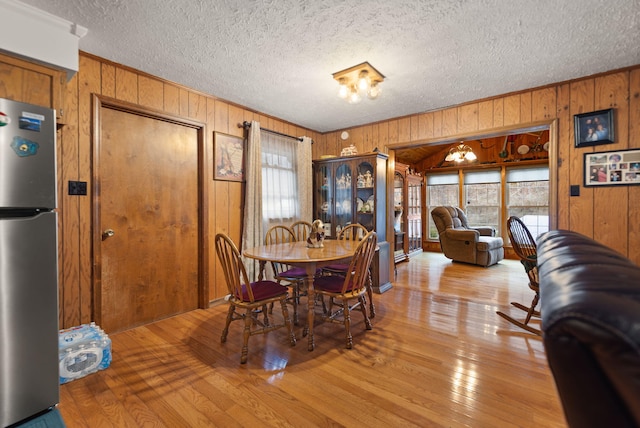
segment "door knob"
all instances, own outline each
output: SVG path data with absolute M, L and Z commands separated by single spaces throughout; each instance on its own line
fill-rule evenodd
M 103 240 L 104 240 L 115 235 L 115 233 L 113 229 L 105 229 L 107 230 L 103 231 L 102 236 Z

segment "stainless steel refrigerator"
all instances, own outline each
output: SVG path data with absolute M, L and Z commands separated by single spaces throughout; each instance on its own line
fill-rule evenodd
M 52 409 L 59 401 L 58 348 L 58 284 L 56 191 L 56 127 L 54 110 L 4 99 L 0 99 L 0 427 L 11 425 Z

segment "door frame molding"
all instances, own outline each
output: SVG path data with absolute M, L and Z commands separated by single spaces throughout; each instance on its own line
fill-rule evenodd
M 92 317 L 98 324 L 102 323 L 101 244 L 102 240 L 101 231 L 96 227 L 100 224 L 100 176 L 99 172 L 102 122 L 101 117 L 102 107 L 196 129 L 197 133 L 198 197 L 198 308 L 207 308 L 209 304 L 209 268 L 207 262 L 209 258 L 208 221 L 208 194 L 206 186 L 208 181 L 206 137 L 207 133 L 205 123 L 155 110 L 134 104 L 92 93 L 92 124 L 91 129 L 92 161 L 92 221 L 90 226 L 92 239 L 92 300 L 93 304 Z

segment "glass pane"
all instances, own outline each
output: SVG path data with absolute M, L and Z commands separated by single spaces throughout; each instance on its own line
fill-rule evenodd
M 340 230 L 352 222 L 352 214 L 351 210 L 353 197 L 352 192 L 352 171 L 349 164 L 341 164 L 336 171 L 335 207 L 334 205 L 336 224 L 331 226 L 337 231 L 339 226 Z
M 490 226 L 494 228 L 499 236 L 500 226 L 500 212 L 501 208 L 500 197 L 500 183 L 492 183 L 468 184 L 464 186 L 465 196 L 465 205 L 464 209 L 467 217 L 468 223 L 470 227 L 479 226 Z
M 508 216 L 515 216 L 521 219 L 525 224 L 534 238 L 549 230 L 548 202 L 549 198 L 549 184 L 548 180 L 541 180 L 537 181 L 531 181 L 511 182 L 507 183 L 506 190 L 507 208 Z
M 455 184 L 443 184 L 427 185 L 427 192 L 428 228 L 428 239 L 434 240 L 438 240 L 438 232 L 431 216 L 431 211 L 438 206 L 452 206 L 457 207 L 459 204 L 459 186 L 457 182 L 457 175 L 450 175 L 450 177 L 455 176 L 456 180 Z M 432 182 L 430 175 L 427 179 L 428 184 Z

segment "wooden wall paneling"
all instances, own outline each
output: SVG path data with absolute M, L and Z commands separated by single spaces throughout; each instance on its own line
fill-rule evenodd
M 417 141 L 420 139 L 419 134 L 419 115 L 412 115 L 409 117 L 410 123 L 410 132 L 409 130 L 410 137 L 409 141 Z
M 244 129 L 240 126 L 244 119 L 244 110 L 234 105 L 230 105 L 229 108 L 228 129 L 228 133 L 239 137 L 243 137 L 244 133 Z
M 593 212 L 594 226 L 594 239 L 626 255 L 628 254 L 628 218 L 630 209 L 637 209 L 637 203 L 629 207 L 629 188 L 625 186 L 616 186 L 612 187 L 598 187 L 594 189 L 594 208 Z M 595 110 L 614 108 L 615 143 L 609 145 L 596 147 L 597 151 L 622 150 L 628 148 L 628 119 L 629 115 L 628 102 L 629 87 L 628 72 L 626 71 L 595 78 L 595 101 L 594 106 Z
M 22 92 L 23 84 L 22 86 L 24 72 L 23 68 L 15 66 L 13 63 L 5 62 L 11 59 L 0 54 L 0 97 L 15 100 L 22 101 Z
M 163 83 L 163 110 L 168 113 L 175 115 L 180 115 L 180 89 L 176 86 L 167 83 Z M 213 129 L 212 125 L 209 130 Z M 210 124 L 213 125 L 213 122 Z
M 505 111 L 504 98 L 493 99 L 493 113 L 494 127 L 501 127 L 505 125 Z
M 418 138 L 421 140 L 428 139 L 433 137 L 433 115 L 429 113 L 424 113 L 419 116 L 419 134 Z
M 432 112 L 433 118 L 433 137 L 436 138 L 441 137 L 443 134 L 443 112 L 442 110 L 438 110 L 434 112 Z
M 377 124 L 378 130 L 378 146 L 379 150 L 383 152 L 388 153 L 386 146 L 389 142 L 389 122 L 387 121 L 385 122 L 380 122 Z
M 363 128 L 359 126 L 352 129 L 350 133 L 348 141 L 343 141 L 341 145 L 337 148 L 339 149 L 337 154 L 339 155 L 342 148 L 347 147 L 352 143 L 356 148 L 358 153 L 364 153 L 365 151 L 362 139 L 363 139 Z
M 584 181 L 583 172 L 583 156 L 584 152 L 594 152 L 594 148 L 575 148 L 574 139 L 575 137 L 573 127 L 574 115 L 592 111 L 594 111 L 594 79 L 587 79 L 570 84 L 570 107 L 571 125 L 570 129 L 569 176 L 570 185 L 580 185 L 581 188 L 579 197 L 573 197 L 569 199 L 570 210 L 569 217 L 569 227 L 570 229 L 583 234 L 589 237 L 593 237 L 594 230 L 593 229 L 593 188 L 587 188 L 583 186 Z
M 394 144 L 400 142 L 399 125 L 399 121 L 397 120 L 392 120 L 387 123 L 389 123 L 388 128 L 388 143 L 390 144 Z
M 189 92 L 186 88 L 179 87 L 179 110 L 178 115 L 182 116 L 187 117 L 189 113 Z
M 471 103 L 459 107 L 457 112 L 458 124 L 457 129 L 457 133 L 461 133 L 477 131 L 479 129 L 478 108 L 478 103 Z
M 116 69 L 116 98 L 125 101 L 136 104 L 138 103 L 138 75 L 131 71 L 118 67 Z
M 573 134 L 571 130 L 573 118 L 570 111 L 570 84 L 565 84 L 558 87 L 557 106 L 557 116 L 559 124 L 558 129 L 557 148 L 558 158 L 557 173 L 558 181 L 558 228 L 563 229 L 570 229 L 570 171 L 571 163 L 570 159 Z M 582 191 L 582 182 L 575 183 L 580 186 Z
M 206 122 L 207 117 L 206 102 L 206 97 L 200 94 L 193 92 L 189 92 L 188 100 L 189 102 L 188 117 L 197 120 L 201 122 Z
M 454 135 L 458 134 L 458 109 L 454 107 L 446 109 L 442 110 L 442 135 Z
M 159 80 L 148 77 L 144 75 L 138 75 L 138 103 L 142 106 L 161 111 L 164 109 L 164 84 Z
M 494 115 L 493 101 L 489 100 L 487 101 L 482 101 L 478 103 L 478 130 L 483 130 L 493 128 L 493 113 Z
M 532 121 L 532 97 L 531 92 L 525 92 L 520 94 L 520 115 L 518 123 L 528 123 Z
M 552 119 L 556 117 L 556 87 L 549 87 L 532 92 L 531 107 L 532 112 L 531 117 L 532 122 Z
M 116 70 L 114 65 L 102 63 L 101 66 L 101 95 L 109 97 L 116 98 Z
M 640 69 L 635 69 L 630 72 L 629 81 L 629 139 L 629 148 L 637 149 L 640 148 Z M 640 264 L 640 208 L 637 203 L 640 199 L 640 186 L 629 186 L 629 193 L 628 239 L 629 243 L 628 257 L 637 264 Z
M 363 153 L 372 152 L 374 147 L 375 147 L 373 137 L 373 125 L 362 126 Z
M 54 80 L 52 75 L 48 75 L 31 70 L 24 70 L 23 89 L 22 91 L 24 102 L 37 105 L 41 105 L 53 108 L 52 93 L 52 89 L 54 85 Z
M 504 124 L 505 126 L 518 124 L 521 123 L 520 116 L 521 111 L 520 98 L 520 94 L 517 94 L 504 97 Z
M 78 152 L 79 180 L 88 182 L 88 195 L 80 198 L 80 246 L 79 250 L 80 256 L 80 319 L 80 323 L 88 323 L 94 319 L 94 303 L 92 273 L 93 260 L 92 253 L 93 233 L 101 233 L 92 229 L 92 220 L 93 186 L 93 172 L 91 168 L 92 150 L 91 138 L 92 114 L 92 103 L 91 98 L 92 94 L 100 92 L 102 86 L 101 79 L 101 62 L 85 57 L 80 66 L 81 76 L 79 81 L 78 104 L 78 131 L 79 139 Z
M 211 243 L 213 243 L 217 232 L 216 228 L 217 202 L 216 191 L 217 187 L 213 179 L 214 161 L 214 146 L 215 114 L 215 100 L 207 96 L 206 105 L 206 109 L 207 139 L 205 145 L 207 148 L 207 158 L 206 167 L 208 171 L 209 178 L 205 184 L 206 190 L 209 196 L 206 212 L 208 219 L 207 225 L 208 229 L 206 234 L 209 238 Z M 210 244 L 211 249 L 208 263 L 209 273 L 209 280 L 208 295 L 209 302 L 219 296 L 217 287 L 220 286 L 224 294 L 226 294 L 226 284 L 219 282 L 224 280 L 215 250 L 215 244 Z M 167 99 L 166 92 L 167 86 L 165 83 L 165 104 Z M 176 89 L 175 93 L 178 94 Z
M 397 128 L 398 134 L 398 142 L 411 142 L 411 136 L 410 117 L 405 117 L 397 120 L 398 124 Z
M 80 276 L 80 200 L 78 196 L 69 196 L 67 190 L 67 183 L 71 180 L 78 180 L 79 175 L 78 166 L 79 139 L 78 118 L 78 108 L 79 98 L 78 94 L 79 82 L 79 75 L 77 73 L 65 86 L 65 93 L 63 107 L 67 123 L 58 134 L 61 138 L 58 142 L 58 179 L 59 183 L 58 204 L 59 214 L 58 218 L 59 226 L 59 296 L 59 328 L 67 328 L 80 324 L 80 289 L 81 285 Z

